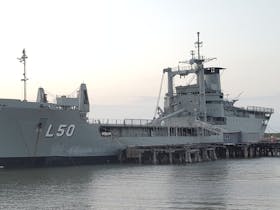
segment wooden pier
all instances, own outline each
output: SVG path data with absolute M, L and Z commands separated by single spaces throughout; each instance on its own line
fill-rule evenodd
M 269 157 L 280 157 L 280 143 L 264 142 L 259 143 L 251 143 L 229 144 L 195 144 L 173 145 L 166 145 L 144 146 L 131 146 L 120 152 L 119 157 L 119 161 L 122 163 L 128 163 L 151 164 L 185 164 L 206 161 L 213 161 L 219 159 L 242 158 Z

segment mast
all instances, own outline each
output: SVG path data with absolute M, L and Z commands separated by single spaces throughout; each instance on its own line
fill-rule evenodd
M 197 36 L 198 40 L 199 41 L 195 42 L 196 47 L 197 45 L 198 51 L 198 60 L 200 60 L 200 47 L 202 47 L 202 42 L 200 42 L 200 32 L 197 32 Z
M 199 106 L 200 116 L 202 121 L 207 121 L 206 107 L 205 90 L 204 71 L 204 69 L 203 64 L 204 60 L 200 55 L 200 47 L 202 47 L 202 43 L 204 43 L 200 41 L 200 36 L 199 38 L 200 32 L 197 32 L 197 42 L 195 42 L 195 46 L 197 47 L 197 51 L 198 55 L 197 59 L 195 59 L 195 63 L 197 64 L 198 80 L 199 90 Z
M 22 53 L 23 53 L 22 57 L 18 58 L 18 59 L 22 64 L 23 62 L 24 68 L 23 79 L 20 80 L 24 82 L 24 101 L 26 101 L 27 95 L 27 81 L 28 79 L 26 75 L 26 60 L 28 57 L 26 55 L 25 49 L 23 49 Z

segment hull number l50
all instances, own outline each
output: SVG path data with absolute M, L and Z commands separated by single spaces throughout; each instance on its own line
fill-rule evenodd
M 53 136 L 61 137 L 66 135 L 67 137 L 71 137 L 74 133 L 75 129 L 75 125 L 73 124 L 68 124 L 70 125 L 64 124 L 60 124 L 57 129 L 53 128 L 53 126 L 51 123 L 48 127 L 47 131 L 45 135 L 45 137 L 55 137 Z

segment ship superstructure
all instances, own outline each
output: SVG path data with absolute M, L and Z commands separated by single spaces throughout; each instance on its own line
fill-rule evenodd
M 90 110 L 90 105 L 86 84 L 81 84 L 76 96 L 58 96 L 55 103 L 49 103 L 44 88 L 39 88 L 36 102 L 30 102 L 26 100 L 26 81 L 27 83 L 25 64 L 27 56 L 24 50 L 20 61 L 24 63 L 24 100 L 10 99 L 0 99 L 0 166 L 29 166 L 87 164 L 116 161 L 121 151 L 130 146 L 180 145 L 213 143 L 258 141 L 262 137 L 268 121 L 273 111 L 272 109 L 256 107 L 240 108 L 234 106 L 234 101 L 225 100 L 221 91 L 220 72 L 223 68 L 215 67 L 204 67 L 204 63 L 211 60 L 200 57 L 200 46 L 199 33 L 197 43 L 198 51 L 197 57 L 192 52 L 192 58 L 184 62 L 189 65 L 176 68 L 169 68 L 162 70 L 168 76 L 168 91 L 165 96 L 164 108 L 157 107 L 158 116 L 150 120 L 127 119 L 120 121 L 112 121 L 102 122 L 96 119 L 90 120 L 87 116 Z M 176 75 L 183 77 L 191 74 L 195 75 L 197 83 L 174 87 L 173 80 Z
M 187 65 L 164 69 L 162 73 L 167 74 L 168 84 L 168 91 L 165 96 L 164 101 L 164 107 L 163 111 L 160 107 L 157 108 L 159 117 L 153 121 L 155 124 L 160 123 L 164 123 L 168 125 L 175 124 L 180 124 L 188 122 L 195 122 L 203 126 L 223 129 L 224 142 L 236 142 L 258 141 L 263 138 L 264 132 L 271 115 L 274 109 L 252 106 L 245 108 L 241 108 L 234 106 L 235 100 L 230 101 L 224 99 L 224 95 L 221 89 L 220 72 L 225 68 L 217 67 L 205 67 L 204 64 L 215 59 L 213 58 L 207 59 L 200 55 L 200 48 L 202 43 L 199 38 L 199 31 L 197 34 L 198 39 L 195 43 L 197 50 L 197 56 L 194 55 L 194 51 L 191 51 L 191 59 L 179 63 Z M 173 81 L 175 76 L 179 76 L 184 79 L 184 77 L 193 74 L 196 79 L 196 83 L 192 84 L 176 86 L 174 87 Z

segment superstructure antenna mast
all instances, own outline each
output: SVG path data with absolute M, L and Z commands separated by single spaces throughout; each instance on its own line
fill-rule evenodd
M 200 47 L 202 47 L 202 43 L 199 36 L 201 32 L 197 32 L 197 42 L 195 42 L 195 45 L 198 49 L 198 56 L 196 60 L 195 58 L 195 62 L 197 65 L 197 70 L 198 74 L 197 81 L 199 88 L 199 106 L 200 114 L 202 121 L 207 121 L 206 105 L 205 90 L 205 86 L 204 69 L 203 64 L 204 60 L 200 55 Z
M 192 50 L 190 51 L 191 57 L 192 61 L 194 58 L 195 53 L 194 50 Z
M 23 49 L 22 53 L 23 53 L 22 57 L 18 58 L 18 59 L 22 64 L 23 62 L 24 68 L 23 79 L 20 80 L 24 82 L 24 101 L 26 101 L 27 95 L 27 81 L 28 79 L 26 75 L 26 60 L 28 57 L 26 55 L 25 49 Z
M 198 49 L 198 60 L 200 60 L 200 47 L 202 47 L 202 43 L 204 42 L 200 42 L 200 38 L 199 35 L 200 37 L 200 32 L 197 32 L 197 37 L 198 39 L 196 43 L 195 41 L 195 44 Z

